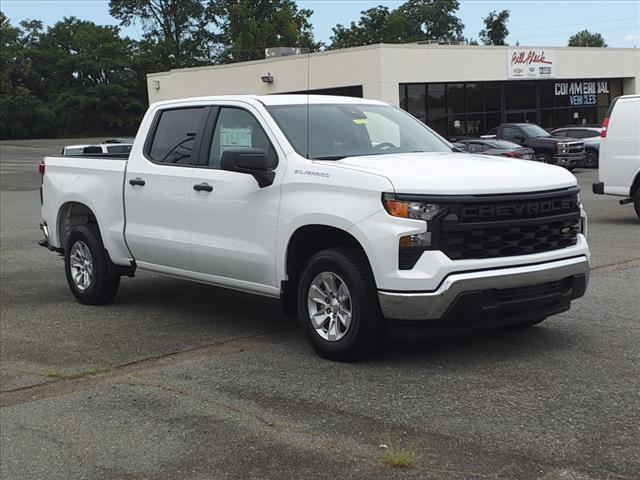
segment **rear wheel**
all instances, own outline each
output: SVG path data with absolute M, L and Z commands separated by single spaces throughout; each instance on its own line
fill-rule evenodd
M 634 198 L 634 208 L 637 215 L 640 219 L 640 188 L 639 188 Z
M 110 260 L 104 247 L 98 230 L 95 226 L 83 225 L 75 228 L 69 237 L 65 254 L 65 270 L 68 284 L 73 294 L 83 304 L 104 304 L 113 299 L 119 287 L 120 281 L 120 276 L 113 273 L 109 265 Z
M 599 164 L 599 155 L 597 151 L 592 149 L 588 149 L 585 153 L 584 167 L 589 168 L 598 168 Z
M 354 248 L 335 248 L 321 251 L 312 257 L 304 267 L 298 289 L 298 311 L 302 326 L 311 345 L 318 354 L 331 360 L 348 361 L 366 357 L 374 353 L 381 344 L 385 326 L 385 322 L 380 310 L 375 283 L 366 258 L 362 252 Z

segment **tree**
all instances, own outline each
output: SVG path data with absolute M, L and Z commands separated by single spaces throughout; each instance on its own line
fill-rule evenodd
M 583 47 L 608 47 L 604 39 L 600 33 L 592 33 L 585 29 L 585 30 L 580 31 L 570 37 L 568 42 L 568 46 Z
M 464 26 L 454 13 L 458 10 L 460 3 L 456 0 L 408 0 L 393 11 L 384 6 L 375 7 L 361 12 L 361 17 L 358 23 L 352 22 L 348 28 L 338 23 L 333 29 L 332 42 L 330 48 L 334 49 L 381 43 L 407 43 L 427 40 L 444 41 L 463 41 L 462 31 Z
M 216 36 L 209 28 L 216 25 L 216 19 L 213 12 L 217 2 L 212 0 L 110 0 L 109 7 L 110 14 L 119 20 L 121 26 L 128 26 L 136 22 L 141 24 L 145 32 L 144 39 L 147 43 L 147 51 L 151 46 L 158 48 L 165 65 L 164 69 L 194 66 L 212 61 Z
M 509 33 L 506 25 L 510 14 L 508 10 L 503 10 L 499 12 L 495 10 L 486 15 L 488 16 L 483 18 L 485 28 L 479 32 L 480 40 L 486 45 L 506 45 L 505 40 Z
M 312 51 L 317 49 L 321 46 L 314 41 L 313 29 L 309 19 L 313 12 L 307 9 L 299 9 L 294 0 L 211 0 L 209 9 L 217 19 L 220 30 L 218 39 L 225 47 L 221 55 L 221 61 L 226 63 L 260 59 L 264 58 L 264 48 L 283 46 L 298 47 L 306 48 Z

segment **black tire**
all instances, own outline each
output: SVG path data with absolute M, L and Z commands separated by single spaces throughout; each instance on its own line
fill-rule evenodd
M 597 150 L 593 149 L 587 149 L 585 152 L 585 159 L 583 164 L 585 168 L 599 168 L 599 154 Z
M 640 219 L 640 188 L 639 188 L 634 198 L 634 208 L 637 215 Z
M 506 328 L 526 328 L 534 326 L 544 321 L 547 317 L 541 317 L 543 318 L 539 318 L 531 320 L 506 326 Z
M 112 271 L 110 260 L 104 247 L 97 227 L 90 225 L 82 225 L 75 228 L 71 233 L 68 240 L 64 259 L 67 282 L 73 294 L 80 303 L 92 305 L 105 304 L 113 299 L 118 290 L 120 282 L 120 276 Z M 77 285 L 72 276 L 71 258 L 74 246 L 78 242 L 84 243 L 90 252 L 93 269 L 93 276 L 88 286 L 83 290 Z
M 298 312 L 302 327 L 311 345 L 319 355 L 330 360 L 343 361 L 350 361 L 368 357 L 381 347 L 386 327 L 386 322 L 381 313 L 375 284 L 369 264 L 363 252 L 354 248 L 332 248 L 317 253 L 309 260 L 303 269 L 298 287 Z M 350 296 L 351 321 L 342 339 L 330 341 L 322 337 L 313 324 L 309 312 L 309 293 L 314 279 L 323 272 L 328 272 L 338 276 L 347 288 Z
M 545 153 L 541 154 L 538 156 L 540 162 L 543 163 L 551 164 L 551 156 Z

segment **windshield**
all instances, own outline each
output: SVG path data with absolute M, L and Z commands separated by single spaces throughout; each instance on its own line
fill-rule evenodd
M 548 132 L 541 127 L 537 125 L 533 124 L 528 124 L 524 125 L 520 125 L 520 128 L 530 137 L 545 137 L 552 136 Z
M 451 152 L 451 146 L 440 138 L 415 118 L 396 108 L 386 105 L 348 104 L 299 104 L 271 106 L 267 108 L 297 153 L 311 159 L 337 160 L 350 156 L 375 155 L 394 153 L 425 152 Z M 308 117 L 309 129 L 306 128 Z

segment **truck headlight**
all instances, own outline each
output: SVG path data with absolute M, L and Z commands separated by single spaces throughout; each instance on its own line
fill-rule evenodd
M 424 250 L 429 249 L 432 245 L 433 222 L 438 215 L 446 211 L 446 205 L 427 201 L 411 200 L 403 200 L 397 199 L 391 194 L 383 195 L 383 204 L 387 212 L 391 215 L 396 217 L 420 220 L 426 221 L 426 231 L 422 233 L 409 235 L 401 237 L 399 241 L 399 247 L 400 257 L 399 259 L 400 269 L 412 269 Z
M 568 144 L 564 143 L 558 143 L 557 146 L 557 153 L 568 153 Z

